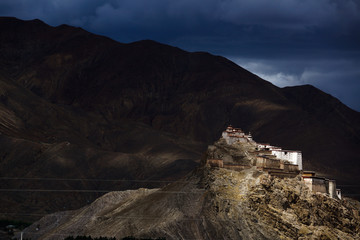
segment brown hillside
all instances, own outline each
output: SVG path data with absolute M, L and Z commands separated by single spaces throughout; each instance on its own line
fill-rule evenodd
M 38 20 L 24 21 L 13 18 L 0 18 L 0 86 L 1 100 L 0 104 L 1 176 L 12 177 L 26 176 L 31 177 L 96 178 L 129 179 L 175 179 L 194 167 L 206 144 L 218 139 L 222 130 L 230 123 L 252 132 L 256 141 L 267 142 L 287 148 L 302 150 L 304 154 L 304 169 L 314 169 L 333 176 L 340 183 L 359 182 L 360 161 L 356 151 L 360 146 L 360 114 L 350 109 L 331 96 L 311 86 L 301 86 L 281 89 L 262 79 L 224 58 L 201 52 L 190 53 L 177 48 L 146 40 L 128 44 L 121 44 L 110 39 L 89 33 L 81 29 L 64 25 L 51 27 Z M 39 183 L 2 180 L 2 188 L 13 187 L 48 187 L 46 182 Z M 1 197 L 6 201 L 5 208 L 16 200 L 15 210 L 19 204 L 25 208 L 34 203 L 7 193 Z M 79 188 L 105 187 L 87 183 L 76 185 L 63 183 L 58 187 Z M 44 205 L 50 195 L 43 194 L 33 199 L 43 199 L 36 205 L 40 208 Z M 61 208 L 68 199 L 62 198 L 59 203 L 51 206 L 48 211 Z M 125 189 L 132 186 L 124 185 L 115 189 Z
M 321 194 L 312 194 L 309 189 L 300 178 L 273 178 L 264 172 L 260 172 L 253 168 L 238 172 L 219 168 L 215 169 L 200 168 L 180 181 L 159 189 L 142 189 L 108 193 L 87 206 L 74 211 L 59 212 L 47 215 L 24 231 L 24 237 L 34 239 L 63 239 L 67 236 L 115 237 L 120 240 L 130 235 L 140 239 L 154 239 L 160 237 L 168 239 L 246 239 L 250 240 L 283 239 L 342 239 L 346 240 L 359 239 L 360 221 L 358 209 L 348 202 L 336 200 Z

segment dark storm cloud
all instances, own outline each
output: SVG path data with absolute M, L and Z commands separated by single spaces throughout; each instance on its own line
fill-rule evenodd
M 106 35 L 117 36 L 121 39 L 121 35 L 117 32 L 123 29 L 146 30 L 147 34 L 151 34 L 160 39 L 171 39 L 175 40 L 180 36 L 196 37 L 196 30 L 200 30 L 201 36 L 210 38 L 225 37 L 229 34 L 239 40 L 245 40 L 261 35 L 264 31 L 270 39 L 279 37 L 276 33 L 280 31 L 287 33 L 281 37 L 296 34 L 314 34 L 314 32 L 321 31 L 325 34 L 331 34 L 332 29 L 338 35 L 340 27 L 343 35 L 351 33 L 358 25 L 360 15 L 358 6 L 355 1 L 345 0 L 338 1 L 324 0 L 280 0 L 276 1 L 260 0 L 245 1 L 237 0 L 182 0 L 178 1 L 166 0 L 100 0 L 94 1 L 83 0 L 2 0 L 0 4 L 0 15 L 13 15 L 25 19 L 39 18 L 52 25 L 58 25 L 63 23 L 74 24 L 99 32 L 107 30 Z M 144 32 L 138 32 L 135 37 L 143 37 Z M 268 36 L 270 31 L 275 31 L 273 35 Z M 355 21 L 357 25 L 352 26 Z
M 262 77 L 280 86 L 310 83 L 332 94 L 354 108 L 360 110 L 360 82 L 360 72 L 356 69 L 360 68 L 360 9 L 358 0 L 279 0 L 275 1 L 263 0 L 146 0 L 2 0 L 0 4 L 0 15 L 15 16 L 24 19 L 39 18 L 51 25 L 68 24 L 82 27 L 92 32 L 108 36 L 125 43 L 142 39 L 151 39 L 183 48 L 192 51 L 206 51 L 228 57 Z
M 232 60 L 247 69 L 255 73 L 261 77 L 270 81 L 276 85 L 282 87 L 303 84 L 311 84 L 341 100 L 354 109 L 360 109 L 360 100 L 359 96 L 360 90 L 359 78 L 360 74 L 360 60 L 338 59 L 330 59 L 326 60 L 316 59 L 292 60 L 287 59 L 282 60 L 264 59 L 244 59 L 234 58 Z

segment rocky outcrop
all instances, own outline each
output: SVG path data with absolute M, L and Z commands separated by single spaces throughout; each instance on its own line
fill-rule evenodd
M 161 189 L 143 189 L 121 192 L 111 192 L 98 199 L 93 203 L 79 210 L 51 214 L 43 218 L 25 230 L 25 236 L 35 239 L 59 239 L 71 235 L 90 235 L 94 237 L 103 236 L 121 238 L 128 236 L 143 238 L 165 237 L 167 239 L 350 239 L 360 238 L 359 232 L 360 228 L 359 203 L 355 201 L 342 200 L 331 198 L 326 194 L 314 194 L 305 184 L 301 176 L 286 178 L 280 178 L 258 170 L 255 166 L 241 171 L 235 171 L 204 164 L 182 180 L 172 183 Z M 235 146 L 228 145 L 221 140 L 209 147 L 208 155 L 220 155 L 228 158 L 238 156 L 251 161 L 246 155 L 251 148 L 250 144 L 242 143 Z
M 34 239 L 60 239 L 68 235 L 83 235 L 116 237 L 120 239 L 127 236 L 146 237 L 164 237 L 168 239 L 350 239 L 359 239 L 360 223 L 359 210 L 346 201 L 340 201 L 321 194 L 313 194 L 304 184 L 300 177 L 280 179 L 258 171 L 253 168 L 239 172 L 225 169 L 202 167 L 181 181 L 169 185 L 161 189 L 141 189 L 132 191 L 108 193 L 91 204 L 79 210 L 52 214 L 43 218 L 25 230 L 24 237 L 30 237 Z M 35 230 L 36 226 L 40 226 L 39 231 Z
M 254 144 L 246 143 L 230 145 L 226 143 L 224 139 L 220 139 L 213 144 L 215 145 L 209 145 L 206 154 L 206 158 L 211 159 L 222 159 L 225 164 L 235 164 L 247 166 L 253 166 L 256 162 L 256 155 L 250 152 L 255 152 L 255 148 Z M 204 164 L 206 162 L 201 162 Z

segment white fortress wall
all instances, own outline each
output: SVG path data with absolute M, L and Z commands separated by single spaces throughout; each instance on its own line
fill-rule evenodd
M 287 161 L 295 165 L 298 165 L 299 170 L 302 170 L 302 155 L 300 151 L 297 151 L 283 150 L 279 147 L 273 146 L 267 143 L 257 143 L 258 150 L 259 149 L 266 149 L 270 150 L 272 154 L 276 156 L 276 158 Z M 250 132 L 247 136 L 240 128 L 233 128 L 232 126 L 228 126 L 226 130 L 222 132 L 222 138 L 226 140 L 227 144 L 231 145 L 238 142 L 242 142 L 243 143 L 248 141 L 251 142 L 253 141 Z
M 302 170 L 303 169 L 302 162 L 302 152 L 298 151 L 297 154 L 297 164 L 299 168 L 299 170 Z
M 334 180 L 329 180 L 329 186 L 328 188 L 329 194 L 331 198 L 335 198 L 336 195 L 337 197 L 336 190 L 336 181 Z
M 288 161 L 293 164 L 298 165 L 300 171 L 301 169 L 302 171 L 302 155 L 300 151 L 295 151 L 279 150 L 275 149 L 271 151 L 273 155 L 275 155 L 278 159 L 282 159 L 283 160 Z
M 336 189 L 336 193 L 337 197 L 341 200 L 342 198 L 341 193 L 341 189 Z

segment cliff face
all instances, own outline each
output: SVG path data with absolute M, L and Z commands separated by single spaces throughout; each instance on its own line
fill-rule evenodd
M 359 210 L 351 206 L 348 202 L 332 199 L 324 195 L 312 194 L 300 178 L 280 179 L 258 171 L 253 168 L 239 172 L 223 169 L 212 169 L 205 167 L 199 169 L 181 181 L 169 185 L 161 189 L 143 189 L 121 192 L 111 192 L 98 199 L 94 203 L 79 210 L 52 214 L 45 217 L 25 230 L 24 237 L 30 237 L 34 239 L 61 239 L 65 236 L 69 235 L 114 236 L 120 239 L 127 236 L 146 237 L 166 237 L 166 239 L 350 239 L 355 239 L 359 238 L 360 223 Z M 36 226 L 40 226 L 40 230 L 36 231 Z
M 14 180 L 20 176 L 28 178 L 115 179 L 143 180 L 147 179 L 172 180 L 179 178 L 195 167 L 207 144 L 219 138 L 221 132 L 230 123 L 252 132 L 255 139 L 261 142 L 270 142 L 288 149 L 300 149 L 304 154 L 304 169 L 320 170 L 335 177 L 340 182 L 360 181 L 358 173 L 360 169 L 357 150 L 360 144 L 360 115 L 332 97 L 311 86 L 303 86 L 281 89 L 269 83 L 222 57 L 200 52 L 190 53 L 177 48 L 150 41 L 122 44 L 101 36 L 97 36 L 80 29 L 64 25 L 51 27 L 38 20 L 24 21 L 12 18 L 0 18 L 0 174 L 13 180 L 0 180 L 1 188 L 60 189 L 120 190 L 138 187 L 156 187 L 150 183 L 137 184 L 82 181 L 74 182 L 55 182 L 43 180 L 29 181 Z M 100 195 L 96 194 L 27 193 L 20 192 L 1 194 L 0 212 L 43 213 L 63 209 L 74 209 Z

